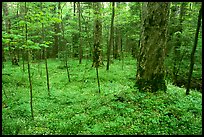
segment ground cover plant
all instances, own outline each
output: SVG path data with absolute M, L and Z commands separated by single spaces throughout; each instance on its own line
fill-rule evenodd
M 131 135 L 198 135 L 202 134 L 202 54 L 202 2 L 9 2 L 2 2 L 2 120 L 2 135 L 9 135 Z
M 95 69 L 90 67 L 92 62 L 89 60 L 84 61 L 81 65 L 78 65 L 78 60 L 69 60 L 71 83 L 67 79 L 66 70 L 59 67 L 63 65 L 59 60 L 53 59 L 48 60 L 50 75 L 50 89 L 51 97 L 48 96 L 46 86 L 46 78 L 45 71 L 42 71 L 41 77 L 38 72 L 38 63 L 31 63 L 31 71 L 33 83 L 33 102 L 34 120 L 31 119 L 29 100 L 29 84 L 27 79 L 27 72 L 23 73 L 22 69 L 19 66 L 11 67 L 11 63 L 7 62 L 1 73 L 6 74 L 2 76 L 2 135 L 14 134 L 12 135 L 32 134 L 39 135 L 37 134 L 50 135 L 56 134 L 63 135 L 78 135 L 82 134 L 91 135 L 152 135 L 188 135 L 186 134 L 198 135 L 202 134 L 202 108 L 201 93 L 193 90 L 189 96 L 185 96 L 185 89 L 177 87 L 168 82 L 167 87 L 167 92 L 159 91 L 155 93 L 147 92 L 141 92 L 134 87 L 135 81 L 132 80 L 135 73 L 135 60 L 130 57 L 125 60 L 125 69 L 121 70 L 121 61 L 117 60 L 114 61 L 109 71 L 105 71 L 105 66 L 99 68 L 100 79 L 101 83 L 101 94 L 98 93 L 96 80 Z M 44 64 L 42 64 L 41 69 L 44 70 Z

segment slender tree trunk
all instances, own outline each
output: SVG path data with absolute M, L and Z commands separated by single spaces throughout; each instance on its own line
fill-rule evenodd
M 74 17 L 75 15 L 76 11 L 75 13 L 76 9 L 75 11 L 76 7 L 76 2 L 74 2 Z
M 113 55 L 114 59 L 117 59 L 118 57 L 118 46 L 119 42 L 118 44 L 119 34 L 118 27 L 115 27 L 115 33 L 116 35 L 114 45 L 114 51 L 113 49 L 114 53 L 113 51 L 114 55 L 114 57 Z
M 62 39 L 61 35 L 58 35 L 58 53 L 62 51 L 63 49 L 61 48 L 63 48 L 62 44 L 63 46 Z M 60 15 L 61 11 L 61 2 L 58 2 L 58 10 L 57 11 L 59 20 L 61 17 L 61 13 Z M 58 33 L 57 31 L 58 34 L 62 32 L 60 25 L 60 23 L 57 23 Z M 58 56 L 57 55 L 57 57 L 58 57 Z
M 140 51 L 137 64 L 137 69 L 136 84 L 139 90 L 142 91 L 146 91 L 155 92 L 159 90 L 163 90 L 166 91 L 167 87 L 166 87 L 164 78 L 165 74 L 164 67 L 165 52 L 164 51 L 166 44 L 166 36 L 167 32 L 169 3 L 167 2 L 147 2 L 149 3 L 144 3 L 143 7 L 142 24 L 143 25 L 142 30 L 140 49 Z
M 100 94 L 100 85 L 99 76 L 98 67 L 96 67 L 97 80 L 98 86 L 98 90 Z
M 50 96 L 50 89 L 49 76 L 48 66 L 47 62 L 47 58 L 46 49 L 44 49 L 44 53 L 45 57 L 44 56 L 45 60 L 46 73 L 47 81 L 47 86 L 48 92 L 48 96 Z
M 69 68 L 68 67 L 67 58 L 65 64 L 66 62 L 66 66 L 67 74 L 69 82 L 71 82 L 70 77 Z
M 72 34 L 72 57 L 78 57 L 79 49 L 79 47 L 77 43 L 78 43 L 79 39 L 78 33 L 74 32 Z M 73 20 L 76 20 L 76 16 L 75 18 L 76 14 L 76 2 L 74 2 L 74 8 L 73 6 L 74 10 L 74 15 Z
M 60 32 L 59 23 L 55 23 L 54 26 L 54 33 L 55 31 L 54 38 L 54 44 L 52 54 L 52 56 L 56 58 L 58 56 L 59 46 L 59 38 L 58 33 Z M 55 14 L 57 14 L 57 8 L 56 10 L 57 6 L 56 4 L 54 8 Z
M 32 97 L 32 81 L 30 71 L 30 56 L 29 58 L 30 54 L 29 49 L 27 50 L 28 60 L 28 65 L 27 63 L 28 67 L 28 73 L 30 88 L 30 100 L 31 114 L 31 115 L 34 120 L 33 112 L 33 108 Z
M 80 6 L 80 2 L 78 2 L 78 15 L 79 23 L 78 21 L 79 25 L 79 38 L 80 42 L 79 43 L 79 64 L 83 63 L 82 62 L 82 55 L 83 57 L 82 52 L 83 54 L 82 47 L 82 41 L 81 32 L 82 34 L 81 29 L 81 15 L 80 17 L 81 13 Z
M 32 119 L 34 119 L 33 110 L 32 95 L 32 81 L 30 71 L 30 52 L 29 51 L 31 50 L 27 49 L 28 63 L 27 61 L 28 69 L 28 75 L 30 87 L 30 103 L 31 113 Z M 28 34 L 27 23 L 27 19 L 25 19 L 26 25 L 25 27 L 26 31 L 26 44 L 28 47 L 28 41 L 27 43 L 28 39 Z M 26 2 L 25 3 L 25 13 L 27 16 L 27 11 Z
M 47 86 L 48 92 L 48 96 L 50 96 L 50 87 L 49 78 L 49 74 L 47 60 L 47 56 L 45 47 L 43 47 L 43 52 L 45 64 L 46 70 Z M 44 37 L 45 39 L 44 30 L 44 25 L 45 24 L 41 23 L 41 26 L 42 30 L 41 28 L 42 32 L 42 43 L 44 43 Z M 41 11 L 43 11 L 43 4 L 41 1 Z
M 101 48 L 101 40 L 102 34 L 101 36 L 102 28 L 101 22 L 99 18 L 100 12 L 101 4 L 102 3 L 98 2 L 94 4 L 95 13 L 95 17 L 94 32 L 94 45 L 93 58 L 93 62 L 92 67 L 93 65 L 96 69 L 96 71 L 98 86 L 99 92 L 100 94 L 100 84 L 99 79 L 98 68 L 100 65 L 102 61 L 101 52 L 102 51 Z
M 113 38 L 114 34 L 113 36 L 114 30 L 114 25 L 113 27 L 115 13 L 114 6 L 115 2 L 112 2 L 112 12 L 111 25 L 110 34 L 110 38 L 107 50 L 107 66 L 106 70 L 109 70 L 110 58 L 110 52 L 111 48 L 113 45 Z
M 19 4 L 17 2 L 17 8 L 16 9 L 17 11 L 16 12 L 17 20 L 16 25 L 17 23 L 16 30 L 19 30 L 20 26 L 19 28 L 19 20 L 18 22 L 19 18 L 19 5 L 18 7 Z M 20 60 L 20 51 L 19 47 L 15 50 L 17 50 L 17 56 L 19 62 Z
M 114 46 L 115 44 L 114 49 L 114 59 L 118 59 L 120 54 L 120 49 L 119 51 L 120 46 L 121 42 L 120 44 L 121 40 L 121 28 L 119 26 L 121 25 L 117 25 L 115 28 L 115 32 L 116 38 L 115 36 L 115 41 Z M 119 9 L 120 7 L 120 2 L 116 2 L 116 6 L 115 7 Z
M 23 72 L 25 72 L 25 62 L 24 55 L 25 57 L 24 52 L 24 50 L 23 49 L 21 50 L 22 56 L 22 60 L 23 64 L 22 62 L 23 66 L 22 64 L 23 68 Z
M 191 61 L 189 71 L 188 80 L 186 92 L 186 95 L 189 95 L 190 89 L 190 85 L 193 69 L 194 63 L 195 57 L 194 57 L 197 45 L 198 39 L 199 31 L 201 24 L 202 10 L 202 4 L 201 2 L 201 6 L 198 17 L 198 22 L 195 35 L 195 39 L 193 48 L 191 54 Z
M 67 71 L 68 81 L 71 82 L 70 77 L 70 75 L 68 65 L 68 52 L 69 48 L 68 50 L 68 44 L 65 48 L 66 52 L 66 53 L 65 57 L 66 55 L 65 59 L 66 71 Z M 66 42 L 67 43 L 65 38 L 64 35 L 64 26 L 62 16 L 62 8 L 61 11 L 61 17 L 62 23 L 61 21 L 61 26 L 62 30 L 61 28 L 63 36 L 63 41 L 65 42 L 63 42 L 66 46 Z
M 124 67 L 124 57 L 123 50 L 122 37 L 121 40 L 121 50 L 122 62 L 122 71 Z

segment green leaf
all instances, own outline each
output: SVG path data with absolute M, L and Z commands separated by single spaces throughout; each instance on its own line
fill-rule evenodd
M 52 18 L 52 20 L 56 23 L 61 23 L 63 21 L 60 19 L 56 18 Z
M 4 50 L 7 51 L 9 50 L 9 47 L 5 47 Z
M 29 46 L 29 48 L 34 49 L 42 49 L 38 46 L 34 45 L 33 46 Z
M 48 48 L 49 46 L 45 44 L 40 44 L 40 47 L 43 47 Z

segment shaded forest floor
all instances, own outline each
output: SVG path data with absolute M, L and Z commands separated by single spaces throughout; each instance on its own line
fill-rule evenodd
M 98 91 L 95 69 L 91 67 L 92 61 L 83 60 L 81 65 L 78 65 L 78 60 L 69 60 L 71 82 L 68 82 L 66 70 L 63 65 L 59 60 L 48 60 L 51 95 L 49 98 L 46 85 L 45 64 L 41 63 L 42 73 L 41 77 L 38 68 L 38 63 L 31 63 L 31 69 L 33 84 L 33 99 L 34 121 L 31 120 L 30 106 L 29 102 L 30 98 L 29 86 L 27 70 L 26 64 L 26 71 L 23 75 L 22 66 L 12 66 L 10 62 L 6 62 L 2 71 L 2 98 L 2 134 L 62 134 L 89 134 L 94 135 L 103 134 L 107 135 L 116 134 L 141 134 L 139 135 L 163 134 L 167 135 L 171 134 L 175 135 L 180 134 L 202 134 L 202 93 L 192 90 L 189 96 L 185 96 L 185 89 L 174 86 L 168 82 L 167 94 L 161 91 L 154 93 L 139 92 L 134 86 L 136 69 L 135 61 L 130 58 L 126 58 L 123 71 L 122 68 L 122 62 L 116 60 L 110 67 L 110 69 L 107 73 L 105 65 L 99 69 L 99 74 L 101 86 L 101 95 Z

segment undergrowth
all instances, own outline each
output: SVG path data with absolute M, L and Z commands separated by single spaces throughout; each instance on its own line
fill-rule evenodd
M 185 96 L 185 89 L 173 86 L 172 84 L 168 84 L 167 92 L 159 91 L 155 93 L 140 92 L 134 87 L 135 81 L 136 66 L 134 60 L 130 58 L 126 58 L 124 67 L 122 70 L 122 61 L 117 60 L 112 63 L 108 72 L 105 66 L 99 67 L 99 73 L 101 88 L 101 92 L 99 95 L 98 90 L 95 69 L 91 67 L 93 61 L 84 59 L 81 65 L 78 64 L 78 60 L 69 60 L 69 66 L 71 82 L 68 82 L 66 70 L 63 65 L 59 60 L 55 60 L 49 59 L 48 62 L 50 81 L 51 96 L 49 98 L 46 83 L 45 66 L 42 61 L 38 67 L 38 63 L 31 63 L 31 68 L 33 87 L 33 100 L 34 120 L 31 119 L 30 108 L 30 96 L 27 69 L 24 73 L 22 70 L 22 62 L 20 67 L 16 66 L 12 66 L 10 62 L 6 62 L 2 71 L 2 132 L 3 135 L 14 135 L 37 134 L 50 135 L 54 134 L 67 135 L 78 135 L 82 134 L 89 135 L 128 135 L 132 134 L 137 135 L 192 135 L 202 134 L 202 94 L 196 91 L 192 90 L 189 96 Z M 42 75 L 39 74 L 41 69 Z

